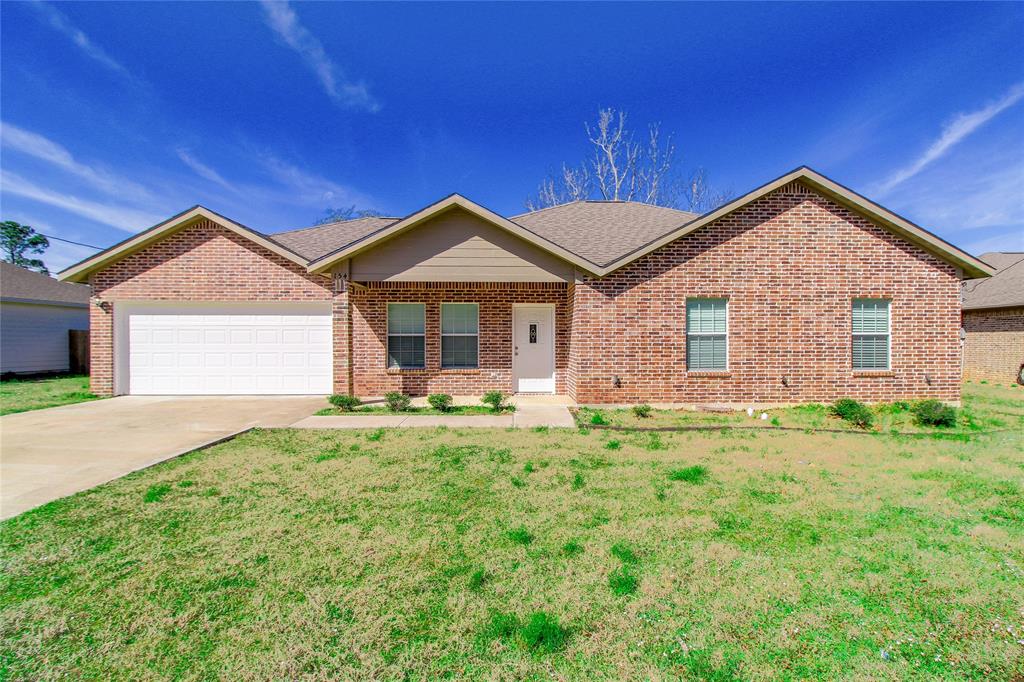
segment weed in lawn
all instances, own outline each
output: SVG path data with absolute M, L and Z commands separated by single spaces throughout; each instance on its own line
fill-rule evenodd
M 506 535 L 508 539 L 517 544 L 524 545 L 528 545 L 532 543 L 535 537 L 523 526 L 518 527 L 507 531 Z
M 604 416 L 600 411 L 594 411 L 591 415 L 589 422 L 592 425 L 607 425 L 608 422 Z
M 610 550 L 611 554 L 620 560 L 624 564 L 639 564 L 639 557 L 637 554 L 628 543 L 621 541 L 612 545 Z
M 633 594 L 637 591 L 639 584 L 639 579 L 633 571 L 629 567 L 624 565 L 616 569 L 610 573 L 608 581 L 612 592 L 615 596 L 625 596 Z
M 540 434 L 548 433 L 550 427 L 546 426 L 536 426 L 531 429 L 535 433 L 542 433 Z
M 610 439 L 605 443 L 604 448 L 610 450 L 619 450 L 621 447 L 621 441 L 614 439 Z
M 488 579 L 488 575 L 484 568 L 479 568 L 470 575 L 468 582 L 468 588 L 473 591 L 477 591 L 481 590 Z
M 379 428 L 366 435 L 366 440 L 373 442 L 378 442 L 382 440 L 387 430 L 383 428 Z
M 569 557 L 574 557 L 580 555 L 584 552 L 584 548 L 583 544 L 576 540 L 572 540 L 565 543 L 562 547 L 562 553 Z
M 557 617 L 544 612 L 534 612 L 530 617 L 526 625 L 521 629 L 521 638 L 525 646 L 532 651 L 551 653 L 558 651 L 563 647 L 569 634 L 567 630 L 561 626 Z
M 194 486 L 195 482 L 191 480 L 180 480 L 177 485 L 181 488 L 189 488 Z
M 152 485 L 146 490 L 142 500 L 146 503 L 160 502 L 172 489 L 169 484 L 160 483 Z
M 511 476 L 511 483 L 514 487 L 518 488 L 522 488 L 526 486 L 526 482 L 522 478 L 518 476 Z
M 658 451 L 667 449 L 667 445 L 663 441 L 660 434 L 657 432 L 651 432 L 648 437 L 646 443 L 642 446 L 649 451 Z
M 668 478 L 673 481 L 680 481 L 696 485 L 704 484 L 709 476 L 709 471 L 704 465 L 694 465 L 670 471 Z
M 523 471 L 528 474 L 535 472 L 535 467 L 532 462 L 528 461 L 524 464 Z
M 585 485 L 585 479 L 582 474 L 577 472 L 574 477 L 571 483 L 572 490 L 578 490 L 582 489 Z
M 487 625 L 484 629 L 483 635 L 486 639 L 491 640 L 497 639 L 502 640 L 508 640 L 513 638 L 518 634 L 520 627 L 519 619 L 514 614 L 503 612 L 493 612 Z

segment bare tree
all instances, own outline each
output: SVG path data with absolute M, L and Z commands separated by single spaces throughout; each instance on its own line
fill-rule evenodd
M 347 207 L 333 208 L 326 208 L 324 216 L 315 223 L 315 225 L 320 225 L 368 217 L 380 217 L 384 215 L 380 212 L 372 209 L 357 209 L 355 204 Z
M 663 136 L 659 124 L 649 125 L 645 142 L 638 142 L 627 125 L 627 113 L 610 108 L 599 109 L 596 122 L 583 124 L 593 155 L 578 166 L 562 165 L 560 173 L 551 173 L 540 185 L 535 195 L 527 199 L 526 206 L 532 211 L 568 202 L 594 198 L 615 201 L 633 201 L 676 208 L 681 207 L 703 213 L 728 200 L 730 193 L 716 190 L 708 183 L 706 170 L 699 168 L 686 179 L 677 170 L 677 148 L 671 135 Z

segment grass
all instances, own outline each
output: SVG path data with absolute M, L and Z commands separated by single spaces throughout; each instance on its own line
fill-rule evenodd
M 471 429 L 346 431 L 264 430 L 161 464 L 0 523 L 0 674 L 1 678 L 466 679 L 1015 679 L 1024 667 L 1024 445 L 1024 391 L 975 383 L 968 387 L 964 403 L 975 425 L 1003 421 L 1002 433 L 958 427 L 958 438 L 914 438 L 887 434 L 757 431 L 665 432 L 653 448 L 647 434 L 621 432 L 619 450 L 607 450 L 600 431 Z M 671 475 L 694 466 L 706 471 L 699 486 Z
M 332 406 L 324 408 L 316 412 L 315 416 L 334 416 L 339 415 L 343 416 L 362 415 L 492 415 L 496 414 L 490 407 L 481 405 L 460 406 L 456 405 L 451 407 L 448 411 L 444 412 L 428 406 L 418 407 L 414 406 L 400 412 L 393 412 L 384 405 L 371 404 L 357 407 L 350 411 L 344 411 Z M 512 411 L 511 405 L 506 412 Z
M 100 399 L 89 391 L 89 378 L 86 374 L 39 379 L 13 379 L 0 382 L 0 415 L 29 411 Z

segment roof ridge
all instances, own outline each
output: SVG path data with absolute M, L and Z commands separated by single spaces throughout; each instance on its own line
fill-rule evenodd
M 554 209 L 560 208 L 574 204 L 584 203 L 584 200 L 577 200 L 579 199 L 549 206 L 535 210 L 529 210 L 521 213 L 506 217 L 510 220 L 519 217 L 537 214 Z
M 535 215 L 549 210 L 563 208 L 574 205 L 581 204 L 624 204 L 648 207 L 696 217 L 701 214 L 692 211 L 640 201 L 632 200 L 582 199 L 584 200 L 574 200 L 532 211 L 528 211 L 510 216 L 507 219 L 514 220 L 522 217 Z

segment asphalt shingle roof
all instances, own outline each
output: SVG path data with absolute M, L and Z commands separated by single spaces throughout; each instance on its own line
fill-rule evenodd
M 23 268 L 5 261 L 0 261 L 0 300 L 35 301 L 42 301 L 56 303 L 88 304 L 92 289 L 87 285 L 61 282 L 50 276 Z
M 313 260 L 341 248 L 378 230 L 399 220 L 392 217 L 367 217 L 277 233 L 267 235 L 275 241 L 308 259 Z
M 967 280 L 964 287 L 964 301 L 962 306 L 964 310 L 1002 307 L 1024 306 L 1024 252 L 991 252 L 980 255 L 980 259 L 998 269 L 992 277 Z
M 512 217 L 511 221 L 573 253 L 599 265 L 604 265 L 620 258 L 697 217 L 694 213 L 634 202 L 578 201 Z M 344 247 L 398 221 L 398 218 L 371 217 L 345 221 L 267 235 L 272 239 L 302 256 L 313 260 Z
M 510 220 L 576 254 L 598 265 L 606 265 L 632 252 L 669 232 L 698 217 L 695 213 L 635 202 L 579 201 L 514 216 Z

